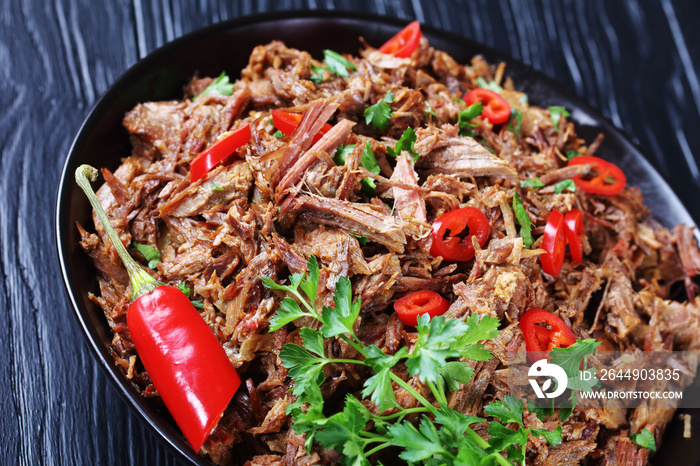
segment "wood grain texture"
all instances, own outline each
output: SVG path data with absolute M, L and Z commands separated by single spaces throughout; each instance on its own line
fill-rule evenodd
M 233 1 L 129 0 L 57 0 L 53 1 L 26 0 L 0 2 L 0 189 L 3 201 L 0 205 L 0 367 L 0 463 L 56 465 L 93 464 L 180 464 L 120 398 L 89 352 L 65 298 L 54 246 L 53 213 L 59 174 L 73 137 L 91 106 L 117 77 L 140 58 L 170 40 L 214 22 L 267 11 L 310 9 L 369 12 L 409 20 L 414 19 L 479 41 L 524 61 L 574 90 L 630 136 L 673 185 L 696 219 L 700 219 L 700 148 L 700 31 L 700 2 L 676 0 L 629 1 L 481 0 L 472 1 L 396 0 L 249 0 Z

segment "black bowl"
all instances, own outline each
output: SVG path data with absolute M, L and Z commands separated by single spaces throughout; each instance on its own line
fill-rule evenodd
M 116 170 L 121 158 L 130 154 L 129 137 L 120 124 L 124 114 L 140 102 L 157 100 L 180 99 L 186 82 L 197 72 L 202 76 L 217 76 L 224 70 L 235 79 L 246 64 L 251 50 L 256 46 L 278 38 L 290 46 L 309 51 L 314 57 L 321 58 L 323 48 L 355 54 L 362 47 L 357 37 L 362 36 L 370 44 L 380 45 L 406 23 L 398 20 L 353 13 L 315 12 L 291 13 L 287 12 L 234 19 L 191 33 L 160 48 L 141 60 L 121 76 L 96 103 L 79 130 L 65 162 L 59 187 L 56 209 L 56 233 L 58 252 L 64 280 L 76 317 L 96 357 L 122 395 L 148 425 L 183 458 L 194 464 L 211 464 L 203 458 L 193 453 L 169 415 L 152 402 L 139 396 L 117 367 L 107 350 L 111 340 L 111 333 L 102 312 L 87 297 L 89 292 L 98 292 L 94 269 L 80 247 L 76 223 L 91 227 L 90 208 L 86 198 L 74 182 L 74 171 L 82 163 Z M 513 78 L 517 88 L 527 93 L 531 103 L 542 106 L 563 105 L 570 111 L 579 135 L 590 142 L 601 132 L 606 136 L 597 154 L 620 165 L 626 173 L 630 184 L 640 187 L 650 208 L 660 222 L 669 227 L 682 223 L 694 225 L 692 218 L 673 191 L 633 143 L 589 105 L 561 85 L 512 58 L 465 38 L 424 26 L 423 32 L 433 46 L 448 52 L 459 62 L 467 63 L 474 54 L 482 54 L 490 63 L 507 62 L 506 74 Z M 694 464 L 700 456 L 697 446 L 691 446 L 678 435 L 665 440 L 664 450 L 689 456 L 686 461 L 675 456 L 675 464 Z

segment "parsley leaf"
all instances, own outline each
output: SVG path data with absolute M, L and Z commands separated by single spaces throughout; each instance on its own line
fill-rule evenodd
M 356 234 L 349 232 L 348 233 L 348 234 L 356 238 L 361 246 L 363 246 L 367 244 L 368 238 L 365 236 Z
M 630 436 L 630 439 L 638 445 L 643 447 L 651 451 L 656 451 L 656 447 L 655 438 L 652 432 L 646 429 L 644 429 L 638 433 Z
M 354 144 L 350 144 L 348 145 L 341 145 L 337 147 L 334 157 L 334 162 L 339 166 L 345 165 L 346 157 L 355 149 L 356 145 Z
M 504 89 L 496 83 L 495 81 L 486 82 L 484 78 L 479 76 L 476 80 L 477 85 L 482 88 L 488 89 L 493 91 L 499 93 Z
M 406 422 L 388 427 L 388 431 L 396 445 L 405 449 L 399 456 L 402 460 L 412 462 L 425 460 L 429 458 L 447 453 L 442 445 L 439 435 L 435 426 L 428 418 L 423 417 L 417 429 L 413 424 Z
M 543 421 L 554 413 L 553 401 L 551 400 L 549 406 L 539 406 L 534 403 L 530 400 L 528 400 L 528 410 L 532 413 L 536 414 L 537 418 L 541 421 Z
M 577 151 L 572 149 L 568 149 L 564 151 L 568 161 L 574 158 L 575 157 L 582 155 Z
M 480 102 L 476 102 L 465 109 L 458 114 L 458 120 L 459 136 L 468 136 L 473 137 L 476 133 L 469 128 L 477 127 L 477 124 L 471 123 L 471 120 L 480 116 L 483 110 L 483 104 Z
M 411 153 L 414 158 L 414 162 L 418 159 L 420 155 L 414 150 L 414 146 L 417 139 L 415 131 L 409 126 L 403 133 L 401 137 L 397 143 L 394 149 L 387 147 L 387 154 L 393 157 L 398 156 L 401 152 L 405 150 Z
M 325 80 L 325 72 L 328 70 L 324 67 L 318 67 L 311 63 L 311 69 L 312 73 L 308 79 L 313 82 L 317 85 Z
M 446 365 L 448 359 L 460 357 L 458 346 L 460 336 L 468 330 L 467 325 L 460 321 L 452 321 L 448 324 L 443 316 L 436 316 L 431 321 L 429 315 L 425 314 L 418 317 L 417 331 L 419 335 L 413 350 L 408 356 L 406 363 L 409 373 L 413 376 L 417 375 L 422 382 L 437 382 L 439 378 L 439 369 Z
M 362 166 L 372 173 L 376 174 L 380 174 L 380 168 L 374 155 L 371 149 L 371 144 L 369 140 L 366 144 L 361 157 L 360 166 Z M 367 177 L 362 180 L 363 192 L 371 196 L 376 188 L 376 183 L 374 179 Z
M 213 191 L 224 191 L 224 189 L 220 186 L 213 182 L 211 182 L 210 187 Z
M 198 309 L 203 309 L 203 302 L 200 298 L 200 300 L 197 300 L 191 301 L 194 307 Z
M 526 180 L 521 180 L 519 183 L 521 188 L 540 188 L 544 186 L 544 182 L 543 184 L 538 177 Z
M 328 49 L 324 50 L 324 55 L 327 68 L 330 72 L 342 77 L 349 77 L 348 69 L 356 70 L 356 66 L 350 61 L 337 52 Z
M 526 445 L 528 437 L 528 429 L 523 429 L 513 430 L 506 427 L 502 424 L 496 421 L 493 421 L 488 429 L 488 432 L 491 437 L 489 444 L 494 451 L 503 451 L 509 446 L 514 444 L 523 446 Z M 508 458 L 512 458 L 510 454 Z
M 559 123 L 561 116 L 566 117 L 570 116 L 569 112 L 562 106 L 549 106 L 548 109 L 550 113 L 550 117 L 554 128 L 556 132 L 559 132 Z
M 361 309 L 361 303 L 359 298 L 353 301 L 352 290 L 350 280 L 346 277 L 341 276 L 336 284 L 336 288 L 333 300 L 336 306 L 336 308 L 324 307 L 322 311 L 323 333 L 324 337 L 328 338 L 343 334 L 352 334 L 354 324 L 358 317 Z
M 459 382 L 465 385 L 469 383 L 474 374 L 474 369 L 465 362 L 463 361 L 451 361 L 446 363 L 446 365 L 439 369 L 439 374 L 448 390 L 453 392 L 459 388 Z
M 229 82 L 229 78 L 225 72 L 223 72 L 210 84 L 198 95 L 192 98 L 193 101 L 199 97 L 207 94 L 232 95 L 234 87 L 234 84 Z
M 545 429 L 531 429 L 532 434 L 537 437 L 544 437 L 550 445 L 555 446 L 562 442 L 562 428 L 563 427 L 559 426 L 552 431 Z
M 380 130 L 385 130 L 391 127 L 390 117 L 394 116 L 388 104 L 389 103 L 393 102 L 393 96 L 389 90 L 382 100 L 366 108 L 364 114 L 366 124 L 371 125 Z
M 554 189 L 555 193 L 559 194 L 565 190 L 567 190 L 571 192 L 575 192 L 576 188 L 576 186 L 573 180 L 571 179 L 566 179 L 559 182 L 554 185 Z
M 285 136 L 285 134 L 281 131 L 277 129 L 273 134 L 274 137 L 277 138 L 281 138 Z
M 499 418 L 504 423 L 509 423 L 513 422 L 517 423 L 522 427 L 524 427 L 522 416 L 524 408 L 524 402 L 511 394 L 505 396 L 503 401 L 496 401 L 492 402 L 483 409 L 489 415 Z
M 519 195 L 515 190 L 513 196 L 513 209 L 517 220 L 520 225 L 519 235 L 523 238 L 523 243 L 525 247 L 530 248 L 534 242 L 534 239 L 531 232 L 532 224 L 530 219 Z
M 185 296 L 189 298 L 190 296 L 191 290 L 186 284 L 183 280 L 182 282 L 181 281 L 177 286 L 177 288 L 185 294 Z
M 507 126 L 507 129 L 513 132 L 516 137 L 520 135 L 521 124 L 523 113 L 514 108 L 511 111 L 511 117 Z
M 155 270 L 160 262 L 161 260 L 161 255 L 159 251 L 154 247 L 150 245 L 133 242 L 132 244 L 138 252 L 140 252 L 148 262 L 148 267 Z
M 578 341 L 569 347 L 563 348 L 553 348 L 550 353 L 551 358 L 550 363 L 560 366 L 566 373 L 570 377 L 578 377 L 579 373 L 579 366 L 582 360 L 589 354 L 593 354 L 600 343 L 593 339 L 586 339 Z

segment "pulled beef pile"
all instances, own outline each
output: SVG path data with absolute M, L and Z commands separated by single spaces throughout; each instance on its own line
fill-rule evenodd
M 182 100 L 140 103 L 124 117 L 123 124 L 131 136 L 133 151 L 114 172 L 102 168 L 105 181 L 97 195 L 125 245 L 139 243 L 156 247 L 162 258 L 152 274 L 162 282 L 191 289 L 190 299 L 201 302 L 200 313 L 220 341 L 244 382 L 201 452 L 217 464 L 285 465 L 338 462 L 338 453 L 315 446 L 309 453 L 284 410 L 293 400 L 290 379 L 278 356 L 285 342 L 299 342 L 299 321 L 269 333 L 269 322 L 283 296 L 263 286 L 260 276 L 283 282 L 292 273 L 305 271 L 308 256 L 317 256 L 321 270 L 317 305 L 330 305 L 338 276 L 348 277 L 362 306 L 356 334 L 391 355 L 415 338 L 415 329 L 401 324 L 392 304 L 410 291 L 435 290 L 452 302 L 447 317 L 460 320 L 476 312 L 499 318 L 503 327 L 500 336 L 486 344 L 496 358 L 475 364 L 474 380 L 451 395 L 450 406 L 467 414 L 484 416 L 484 403 L 500 395 L 493 385 L 506 351 L 525 347 L 518 319 L 528 308 L 544 308 L 563 319 L 579 339 L 596 338 L 605 350 L 691 350 L 700 348 L 700 303 L 693 278 L 700 270 L 700 256 L 691 227 L 680 225 L 669 232 L 652 218 L 638 189 L 627 187 L 618 195 L 606 196 L 566 190 L 556 193 L 553 185 L 581 173 L 578 167 L 567 167 L 567 150 L 591 156 L 603 138 L 587 143 L 576 136 L 574 125 L 562 115 L 554 128 L 550 111 L 530 104 L 505 75 L 505 64 L 491 66 L 479 55 L 464 66 L 423 39 L 411 58 L 397 58 L 364 46 L 358 57 L 346 56 L 356 67 L 345 78 L 326 71 L 323 81 L 309 79 L 322 63 L 278 41 L 255 47 L 231 94 L 201 93 L 214 79 L 194 77 L 186 86 Z M 628 438 L 646 427 L 659 439 L 674 410 L 648 410 L 643 406 L 627 410 L 577 409 L 563 424 L 556 416 L 544 423 L 526 411 L 525 417 L 541 428 L 563 427 L 563 442 L 554 447 L 530 437 L 526 461 L 533 464 L 646 464 L 649 452 Z M 143 397 L 159 397 L 137 357 L 125 321 L 130 292 L 127 274 L 98 223 L 93 234 L 80 227 L 82 245 L 98 269 L 100 294 L 90 298 L 102 308 L 114 334 L 110 352 Z M 469 262 L 450 262 L 430 255 L 432 222 L 446 212 L 468 205 L 485 212 L 491 227 L 489 240 Z M 567 212 L 575 207 L 585 213 L 584 263 L 566 260 L 558 278 L 542 272 L 538 258 L 544 226 L 552 209 Z M 475 118 L 474 136 L 460 136 L 458 116 L 467 106 L 461 98 L 482 80 L 502 86 L 501 96 L 522 115 L 518 128 Z M 188 163 L 224 133 L 249 123 L 252 137 L 237 153 L 196 182 L 191 182 Z M 327 366 L 324 396 L 338 400 L 361 385 L 357 372 L 343 364 Z M 392 93 L 390 128 L 382 131 L 366 123 L 364 111 Z M 534 246 L 524 247 L 512 207 L 514 193 L 518 193 L 533 225 Z M 272 108 L 304 114 L 295 133 L 281 137 L 271 123 Z M 417 160 L 406 150 L 394 157 L 388 154 L 408 127 L 415 131 Z M 330 338 L 326 351 L 340 357 L 354 357 L 353 349 Z M 377 160 L 379 174 L 368 170 L 360 161 L 367 142 Z M 539 177 L 543 188 L 521 188 L 520 181 Z M 312 138 L 327 121 L 333 127 L 316 143 Z M 344 164 L 336 164 L 334 157 L 339 146 L 347 147 Z M 374 192 L 361 188 L 364 178 L 375 180 Z M 146 265 L 144 258 L 132 247 L 129 251 Z

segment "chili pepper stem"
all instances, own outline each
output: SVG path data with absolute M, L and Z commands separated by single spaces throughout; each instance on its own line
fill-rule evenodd
M 76 169 L 75 175 L 76 183 L 84 192 L 96 213 L 99 220 L 127 271 L 132 288 L 131 301 L 133 301 L 140 297 L 151 293 L 159 286 L 163 285 L 149 274 L 133 259 L 124 246 L 119 236 L 111 224 L 106 213 L 100 204 L 90 183 L 97 180 L 98 170 L 90 165 L 84 164 Z

